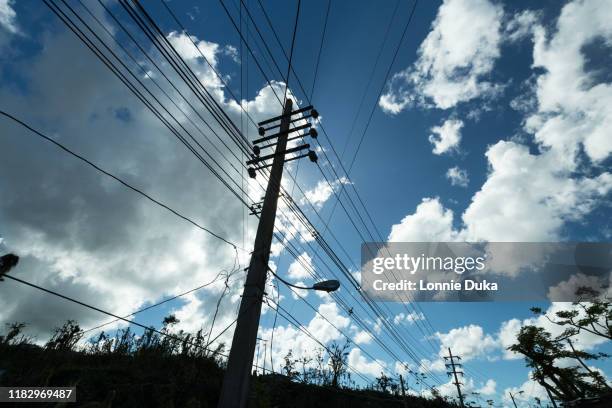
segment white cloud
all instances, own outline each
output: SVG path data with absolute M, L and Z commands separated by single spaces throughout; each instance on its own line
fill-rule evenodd
M 5 29 L 10 33 L 15 34 L 19 32 L 16 21 L 16 13 L 12 6 L 14 2 L 13 0 L 0 0 L 0 26 Z
M 381 373 L 386 370 L 386 363 L 381 360 L 371 360 L 364 356 L 359 348 L 352 348 L 349 353 L 347 361 L 349 366 L 357 371 L 362 373 L 366 375 L 370 375 L 374 377 L 378 377 Z
M 607 0 L 595 0 L 586 2 L 576 1 L 567 4 L 563 7 L 554 32 L 548 34 L 541 26 L 535 31 L 534 58 L 534 67 L 543 68 L 546 72 L 538 77 L 537 90 L 539 112 L 527 119 L 527 129 L 535 135 L 535 140 L 543 146 L 560 152 L 568 159 L 575 159 L 579 145 L 583 147 L 589 158 L 598 164 L 612 153 L 612 140 L 609 136 L 609 130 L 612 126 L 612 84 L 597 79 L 597 72 L 587 72 L 584 47 L 591 45 L 602 47 L 601 52 L 609 52 L 612 42 L 612 28 L 609 22 L 612 17 L 612 8 Z
M 568 170 L 564 171 L 562 161 L 554 151 L 547 151 L 537 155 L 532 154 L 527 146 L 511 142 L 500 141 L 488 149 L 486 154 L 491 168 L 487 181 L 475 195 L 463 216 L 465 239 L 470 240 L 507 241 L 540 241 L 557 240 L 565 221 L 578 220 L 592 209 L 599 198 L 604 197 L 612 187 L 612 175 L 605 173 L 595 178 L 571 178 Z
M 409 215 L 402 219 L 400 223 L 392 226 L 388 241 L 401 242 L 454 241 L 454 233 L 452 229 L 453 215 L 452 210 L 443 207 L 438 198 L 426 198 L 418 205 L 414 214 Z
M 496 388 L 497 384 L 495 380 L 491 379 L 488 379 L 484 385 L 476 391 L 479 393 L 486 396 L 494 395 L 496 392 Z
M 279 369 L 284 357 L 290 350 L 296 359 L 307 357 L 313 358 L 319 350 L 324 352 L 320 342 L 327 345 L 335 341 L 341 344 L 346 340 L 339 330 L 344 331 L 350 326 L 350 319 L 342 315 L 338 307 L 334 302 L 318 305 L 318 311 L 307 324 L 303 324 L 304 328 L 317 340 L 315 340 L 289 323 L 285 326 L 278 324 L 274 330 L 274 337 L 272 342 L 272 328 L 259 327 L 258 336 L 267 342 L 268 346 L 272 345 L 272 358 L 275 363 L 275 369 Z M 269 357 L 266 362 L 266 367 L 270 367 Z M 259 365 L 264 365 L 262 360 Z M 365 359 L 364 363 L 369 363 Z M 270 352 L 268 349 L 268 356 Z
M 310 277 L 310 272 L 313 268 L 312 259 L 308 253 L 304 252 L 299 255 L 298 259 L 294 260 L 290 265 L 288 269 L 288 277 L 295 280 L 304 279 Z
M 340 331 L 344 331 L 350 325 L 350 319 L 342 315 L 336 303 L 332 302 L 318 305 L 318 312 L 311 321 L 308 326 L 308 329 L 320 342 L 327 343 L 334 340 L 340 340 L 345 338 Z
M 350 183 L 347 179 L 343 177 L 328 184 L 327 180 L 319 180 L 314 188 L 305 191 L 305 196 L 301 201 L 302 204 L 305 204 L 309 202 L 315 206 L 315 208 L 320 209 L 334 193 L 334 190 L 338 192 L 338 187 L 342 184 L 346 184 Z
M 426 359 L 421 359 L 419 367 L 419 371 L 424 373 L 433 372 L 443 372 L 446 370 L 445 361 L 441 358 L 432 360 Z
M 440 126 L 435 126 L 431 128 L 432 135 L 429 136 L 429 141 L 434 147 L 432 152 L 437 155 L 440 155 L 458 149 L 461 139 L 461 129 L 464 124 L 461 120 L 448 119 Z
M 505 37 L 508 41 L 513 42 L 518 41 L 533 34 L 540 21 L 540 13 L 532 10 L 524 10 L 514 15 L 507 23 L 505 27 L 504 34 Z
M 516 342 L 516 338 L 523 324 L 519 319 L 514 318 L 509 320 L 502 323 L 500 329 L 498 333 L 498 339 L 502 352 L 504 359 L 510 360 L 515 359 L 520 359 L 523 357 L 519 354 L 513 352 L 507 349 Z
M 543 402 L 549 399 L 546 389 L 538 383 L 534 381 L 530 378 L 532 372 L 530 372 L 526 381 L 518 387 L 509 387 L 503 390 L 502 401 L 508 406 L 514 406 L 510 394 L 511 392 L 514 397 L 516 405 L 521 408 L 528 408 L 532 406 L 529 402 L 532 402 L 534 398 L 538 398 Z
M 426 101 L 431 100 L 437 108 L 446 109 L 453 107 L 460 103 L 485 95 L 489 95 L 498 91 L 498 87 L 486 81 L 486 76 L 491 72 L 495 61 L 500 56 L 501 26 L 503 15 L 502 7 L 487 0 L 445 0 L 439 9 L 431 30 L 419 49 L 419 56 L 414 65 L 394 75 L 390 81 L 388 91 L 381 97 L 379 104 L 386 113 L 397 114 L 419 98 Z
M 592 178 L 572 178 L 568 171 L 563 171 L 562 163 L 555 151 L 547 151 L 540 154 L 532 154 L 527 146 L 513 142 L 500 141 L 489 148 L 486 154 L 491 170 L 487 180 L 478 192 L 473 196 L 472 201 L 462 216 L 463 229 L 453 230 L 453 214 L 451 210 L 444 208 L 437 198 L 425 198 L 413 214 L 408 215 L 398 224 L 392 225 L 390 237 L 404 237 L 408 240 L 418 238 L 428 238 L 442 240 L 462 239 L 468 241 L 510 242 L 544 242 L 558 240 L 565 222 L 580 220 L 594 208 L 612 189 L 612 174 L 604 173 Z
M 356 344 L 367 344 L 371 343 L 372 339 L 372 335 L 369 332 L 365 331 L 359 331 L 353 336 L 352 341 Z
M 421 320 L 425 320 L 425 315 L 421 312 L 414 312 L 406 313 L 400 312 L 400 313 L 396 315 L 393 319 L 393 323 L 396 325 L 402 324 L 400 323 L 404 322 L 408 322 L 409 324 L 413 324 L 417 321 Z
M 451 185 L 456 186 L 467 187 L 469 180 L 468 174 L 466 170 L 455 166 L 456 167 L 449 168 L 446 174 L 447 179 L 450 179 Z
M 297 300 L 301 298 L 307 298 L 307 297 L 310 292 L 309 290 L 303 289 L 292 288 L 291 295 L 294 300 Z M 303 287 L 307 286 L 304 282 L 300 281 L 296 282 L 295 281 L 295 285 Z
M 447 333 L 435 333 L 441 343 L 440 350 L 440 356 L 448 355 L 448 348 L 450 348 L 454 354 L 461 356 L 463 361 L 468 361 L 477 357 L 481 357 L 486 355 L 493 350 L 497 348 L 497 342 L 493 336 L 484 333 L 482 327 L 473 324 L 471 325 L 452 329 Z

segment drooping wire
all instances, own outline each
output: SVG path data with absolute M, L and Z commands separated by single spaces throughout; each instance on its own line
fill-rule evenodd
M 236 249 L 247 250 L 230 241 L 219 234 L 212 231 L 180 213 L 162 202 L 154 198 L 140 189 L 132 185 L 115 175 L 105 170 L 92 162 L 88 159 L 80 155 L 64 145 L 38 131 L 19 119 L 4 111 L 0 110 L 0 114 L 24 127 L 34 134 L 47 141 L 53 144 L 62 150 L 87 164 L 99 172 L 115 180 L 125 187 L 144 197 L 155 204 L 165 209 L 180 218 L 188 222 L 197 228 L 230 245 Z
M 295 41 L 298 28 L 301 2 L 301 0 L 297 0 L 297 8 L 292 38 L 290 50 L 290 56 L 289 56 L 287 72 L 285 83 L 285 89 L 283 105 L 284 106 L 286 102 L 287 98 L 287 92 L 289 87 L 289 83 L 290 75 L 292 68 L 292 63 Z
M 317 55 L 314 74 L 313 81 L 310 94 L 310 100 L 313 101 L 314 92 L 317 81 L 319 69 L 320 60 L 323 48 L 326 35 L 328 20 L 330 12 L 332 0 L 328 0 L 327 5 L 323 28 L 319 50 Z
M 156 333 L 160 335 L 184 342 L 186 340 L 168 333 L 164 332 L 137 322 L 117 315 L 97 307 L 52 290 L 48 289 L 27 281 L 15 277 L 11 275 L 5 274 L 4 277 L 31 287 L 63 299 L 84 307 L 98 312 L 139 327 Z M 205 349 L 205 350 L 214 352 L 214 351 L 195 343 L 189 342 L 185 342 L 188 344 Z
M 385 87 L 391 71 L 404 40 L 406 34 L 415 12 L 418 0 L 414 0 L 414 3 L 412 8 L 408 19 L 404 27 L 400 40 L 397 45 L 392 59 L 389 65 L 382 85 L 375 102 L 370 113 L 357 147 L 356 151 L 354 153 L 349 165 L 348 170 L 349 174 L 351 171 L 359 151 L 365 138 L 366 134 L 371 122 L 372 118 L 379 100 Z

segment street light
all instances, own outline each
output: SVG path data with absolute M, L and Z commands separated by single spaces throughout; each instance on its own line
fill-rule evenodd
M 5 280 L 1 277 L 9 272 L 14 266 L 16 266 L 19 260 L 19 257 L 13 254 L 6 254 L 8 255 L 1 256 L 0 259 L 0 281 L 1 281 Z
M 295 285 L 288 282 L 282 278 L 277 274 L 270 268 L 268 269 L 271 273 L 282 282 L 288 286 L 298 289 L 305 290 L 310 290 L 323 291 L 328 293 L 336 291 L 340 286 L 340 282 L 337 280 L 328 280 L 317 282 L 310 287 L 307 287 Z

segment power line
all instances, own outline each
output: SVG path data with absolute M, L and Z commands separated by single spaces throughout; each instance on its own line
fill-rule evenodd
M 297 4 L 297 8 L 294 26 L 292 38 L 290 54 L 289 58 L 286 78 L 285 85 L 285 92 L 283 104 L 286 102 L 287 97 L 287 93 L 289 86 L 289 80 L 292 67 L 292 61 L 293 55 L 296 36 L 298 27 L 300 11 L 301 0 L 298 0 Z
M 4 275 L 4 277 L 18 282 L 31 287 L 74 303 L 84 307 L 98 312 L 115 318 L 125 322 L 170 338 L 184 342 L 185 339 L 161 331 L 154 328 L 114 314 L 99 308 L 54 291 L 10 275 Z M 214 351 L 191 342 L 190 342 L 186 342 L 191 345 L 201 347 L 208 351 Z
M 375 73 L 388 40 L 395 17 L 400 4 L 400 0 L 397 0 L 394 8 L 391 14 L 391 18 L 387 26 L 376 58 L 368 79 L 368 81 L 365 87 L 349 131 L 347 135 L 340 159 L 343 158 L 350 141 L 352 135 L 360 113 L 368 93 L 368 91 L 373 81 Z
M 372 119 L 375 110 L 381 95 L 383 91 L 390 74 L 392 68 L 396 59 L 404 39 L 408 28 L 412 20 L 416 7 L 418 3 L 418 0 L 415 0 L 408 19 L 402 33 L 402 35 L 395 50 L 391 63 L 390 63 L 384 79 L 383 84 L 378 94 L 367 121 L 363 132 L 352 159 L 349 165 L 348 171 L 350 172 L 353 166 L 366 134 Z
M 325 39 L 328 21 L 329 16 L 331 7 L 331 0 L 328 0 L 327 5 L 323 28 L 319 50 L 317 56 L 312 86 L 310 96 L 310 100 L 314 99 L 313 98 L 315 87 L 317 80 L 319 69 L 320 58 L 321 56 Z
M 257 59 L 255 57 L 254 59 L 259 66 L 259 64 L 257 63 Z M 124 4 L 125 7 L 125 4 L 123 2 L 121 3 Z M 270 85 L 269 79 L 268 82 Z M 274 92 L 273 86 L 272 89 Z M 298 81 L 299 83 L 299 79 L 298 77 Z M 260 65 L 259 68 L 261 69 Z M 265 77 L 265 72 L 264 75 Z M 248 47 L 248 44 L 247 45 Z M 333 149 L 333 146 L 332 147 Z M 333 169 L 333 166 L 332 167 Z

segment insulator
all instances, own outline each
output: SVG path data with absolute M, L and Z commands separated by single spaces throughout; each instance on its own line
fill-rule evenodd
M 313 151 L 312 150 L 308 152 L 308 156 L 311 162 L 316 163 L 318 160 L 317 154 Z
M 316 129 L 315 128 L 311 128 L 309 132 L 309 133 L 311 137 L 316 139 L 318 137 L 318 133 Z
M 264 136 L 265 132 L 265 128 L 263 127 L 259 127 L 258 129 L 258 133 L 260 136 Z
M 259 146 L 255 145 L 253 148 L 253 152 L 255 155 L 256 156 L 260 156 L 260 154 L 261 150 Z
M 250 167 L 247 170 L 248 174 L 250 178 L 255 178 L 256 176 L 256 172 L 254 168 Z
M 319 116 L 319 114 L 317 110 L 316 109 L 312 109 L 311 112 L 311 116 L 315 119 L 317 119 Z

